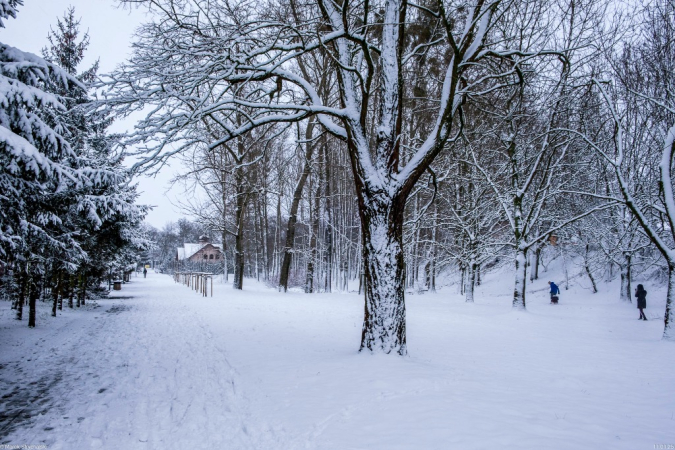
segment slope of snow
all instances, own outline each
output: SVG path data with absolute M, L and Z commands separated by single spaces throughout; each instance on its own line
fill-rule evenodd
M 247 279 L 243 293 L 217 283 L 215 297 L 204 298 L 167 276 L 150 272 L 147 279 L 133 278 L 114 299 L 98 300 L 98 307 L 64 312 L 55 320 L 43 312 L 34 331 L 11 319 L 7 302 L 0 312 L 0 365 L 0 444 L 45 445 L 52 449 L 294 449 L 473 449 L 497 447 L 518 449 L 653 448 L 653 444 L 675 444 L 675 345 L 661 341 L 664 296 L 655 289 L 648 297 L 648 322 L 638 321 L 635 306 L 615 301 L 617 286 L 606 284 L 596 296 L 577 286 L 563 292 L 558 306 L 549 306 L 544 279 L 528 287 L 528 312 L 511 311 L 511 279 L 499 275 L 476 290 L 475 304 L 467 304 L 450 286 L 434 294 L 407 296 L 409 357 L 358 354 L 364 302 L 357 294 L 282 294 Z

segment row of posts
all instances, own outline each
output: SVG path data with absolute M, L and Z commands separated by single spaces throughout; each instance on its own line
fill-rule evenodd
M 213 273 L 195 272 L 174 272 L 174 281 L 177 283 L 181 283 L 202 294 L 202 296 L 207 297 L 209 285 L 210 284 L 211 297 L 213 297 Z

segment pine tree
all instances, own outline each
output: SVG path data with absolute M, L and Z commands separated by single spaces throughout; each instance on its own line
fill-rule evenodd
M 149 208 L 135 204 L 137 194 L 128 172 L 111 150 L 114 139 L 105 132 L 112 120 L 93 110 L 86 86 L 94 80 L 98 63 L 78 75 L 77 70 L 88 44 L 88 35 L 79 41 L 79 25 L 71 8 L 48 37 L 50 44 L 43 58 L 0 43 L 0 262 L 15 266 L 14 278 L 21 294 L 16 308 L 18 320 L 22 318 L 23 302 L 29 301 L 29 327 L 35 326 L 37 301 L 43 285 L 52 287 L 54 302 L 51 314 L 55 315 L 61 289 L 61 280 L 72 280 L 76 273 L 81 281 L 78 294 L 82 300 L 88 286 L 98 283 L 110 265 L 129 265 L 135 251 L 148 247 L 139 226 Z M 0 20 L 15 16 L 20 0 L 0 0 Z M 87 258 L 95 250 L 98 258 Z
M 133 262 L 135 252 L 146 249 L 148 244 L 140 231 L 140 225 L 147 212 L 148 207 L 135 205 L 138 196 L 135 186 L 129 184 L 130 176 L 113 150 L 116 138 L 106 132 L 112 121 L 107 115 L 96 111 L 86 89 L 67 87 L 62 87 L 58 94 L 66 99 L 67 110 L 60 115 L 65 132 L 77 158 L 73 160 L 74 168 L 84 174 L 89 182 L 78 189 L 71 189 L 63 194 L 61 215 L 64 224 L 72 231 L 76 244 L 87 255 L 96 254 L 96 258 L 54 258 L 50 270 L 55 280 L 64 269 L 82 280 L 80 288 L 80 303 L 84 302 L 88 285 L 95 285 L 109 273 Z M 80 20 L 75 18 L 75 9 L 71 6 L 61 19 L 57 19 L 57 27 L 48 34 L 49 47 L 42 50 L 45 60 L 58 65 L 71 76 L 75 77 L 87 89 L 96 80 L 98 61 L 83 72 L 78 72 L 89 44 L 88 32 L 80 38 Z

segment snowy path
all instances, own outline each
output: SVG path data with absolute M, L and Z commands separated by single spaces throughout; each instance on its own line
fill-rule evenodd
M 269 448 L 265 439 L 280 440 L 271 429 L 259 428 L 247 412 L 245 399 L 238 390 L 237 374 L 196 312 L 190 309 L 188 301 L 200 300 L 195 294 L 176 286 L 165 276 L 150 274 L 147 280 L 136 279 L 124 287 L 120 299 L 99 300 L 100 307 L 88 316 L 66 321 L 61 327 L 49 333 L 49 343 L 42 337 L 35 342 L 34 357 L 24 361 L 12 361 L 9 352 L 3 352 L 3 365 L 12 371 L 3 369 L 2 394 L 15 392 L 15 405 L 11 405 L 12 395 L 4 401 L 10 417 L 22 412 L 20 407 L 31 410 L 32 420 L 6 420 L 0 427 L 0 443 L 45 445 L 50 449 L 122 448 L 127 449 L 212 449 L 217 448 L 260 449 Z M 38 383 L 33 387 L 25 381 L 27 376 Z M 22 388 L 12 383 L 12 379 L 21 381 Z M 39 347 L 49 346 L 47 353 Z
M 203 298 L 164 275 L 148 273 L 148 279 L 134 278 L 114 299 L 100 300 L 98 308 L 65 312 L 54 320 L 43 311 L 35 331 L 7 319 L 8 311 L 0 311 L 0 444 L 46 444 L 49 449 L 104 449 L 351 450 L 537 449 L 576 450 L 585 448 L 650 449 L 656 444 L 675 444 L 675 345 L 661 341 L 662 321 L 638 322 L 635 306 L 616 302 L 610 293 L 590 296 L 581 289 L 564 292 L 559 306 L 551 308 L 545 294 L 531 294 L 527 313 L 513 313 L 499 277 L 479 289 L 475 304 L 467 304 L 453 292 L 407 297 L 409 358 L 357 354 L 362 316 L 362 298 L 353 294 L 280 294 L 248 279 L 243 293 L 217 283 L 215 297 Z M 654 292 L 648 313 L 655 320 L 662 309 Z

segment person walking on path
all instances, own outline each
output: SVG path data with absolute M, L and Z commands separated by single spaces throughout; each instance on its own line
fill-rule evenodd
M 550 281 L 547 283 L 550 285 L 550 288 L 551 304 L 558 304 L 559 296 L 560 292 L 559 288 L 554 282 Z
M 635 297 L 637 297 L 637 307 L 640 311 L 640 315 L 639 320 L 647 320 L 646 316 L 644 313 L 643 309 L 646 308 L 646 298 L 647 292 L 644 288 L 642 284 L 638 284 L 637 288 L 635 292 Z
M 146 278 L 147 274 L 147 268 L 144 267 L 143 272 L 144 278 Z

